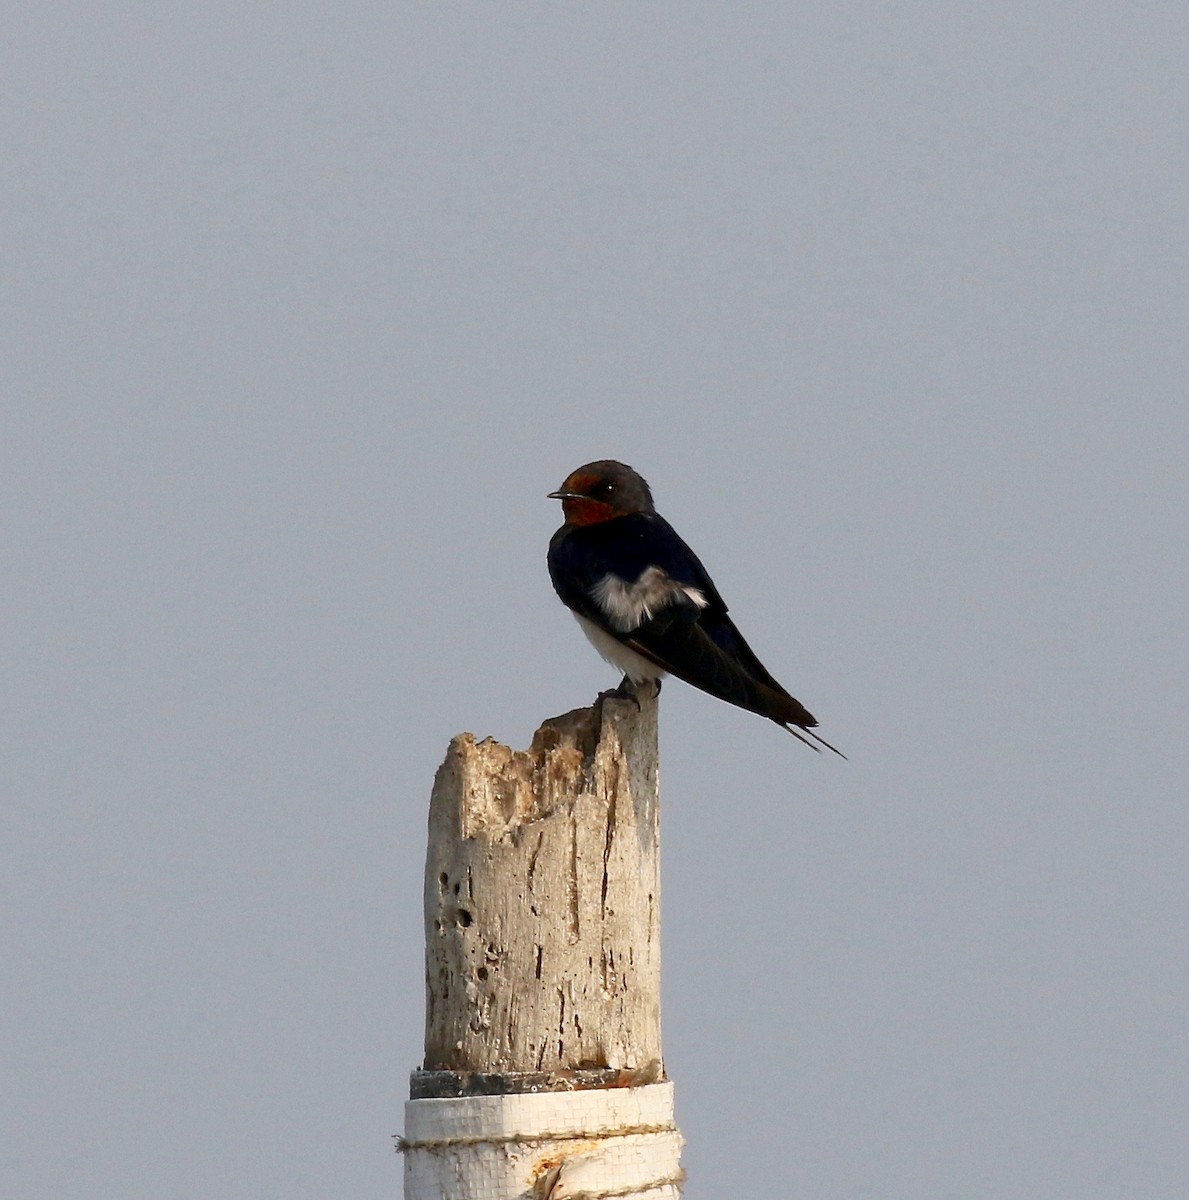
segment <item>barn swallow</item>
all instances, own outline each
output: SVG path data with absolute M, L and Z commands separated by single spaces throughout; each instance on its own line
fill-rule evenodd
M 763 666 L 730 619 L 727 606 L 698 557 L 656 511 L 648 483 L 630 467 L 613 460 L 600 460 L 577 468 L 549 498 L 561 500 L 565 521 L 549 541 L 548 566 L 554 588 L 599 654 L 626 674 L 620 689 L 627 693 L 631 684 L 656 683 L 668 672 L 719 699 L 769 718 L 817 752 L 821 746 L 846 757 L 812 730 L 819 723 Z

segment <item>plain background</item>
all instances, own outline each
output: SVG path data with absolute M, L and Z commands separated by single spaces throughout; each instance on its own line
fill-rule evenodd
M 392 1146 L 422 1034 L 420 879 L 428 789 L 450 736 L 464 729 L 524 746 L 536 725 L 615 682 L 549 589 L 543 553 L 561 514 L 545 496 L 580 462 L 614 455 L 649 478 L 662 511 L 701 555 L 758 653 L 851 758 L 815 757 L 773 726 L 671 682 L 662 699 L 666 1043 L 694 1200 L 769 1196 L 816 1200 L 1174 1200 L 1189 1192 L 1189 817 L 1186 812 L 1189 277 L 1189 10 L 1183 2 L 530 5 L 48 3 L 11 7 L 3 31 L 3 382 L 2 1061 L 0 1193 L 25 1200 L 398 1197 L 402 1168 Z

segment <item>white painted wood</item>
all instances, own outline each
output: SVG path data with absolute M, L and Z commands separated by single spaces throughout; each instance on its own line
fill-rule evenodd
M 410 1100 L 405 1109 L 405 1195 L 408 1200 L 523 1200 L 527 1197 L 567 1200 L 630 1196 L 635 1200 L 677 1200 L 683 1177 L 680 1161 L 683 1140 L 674 1123 L 672 1083 L 661 1083 L 642 1087 Z
M 424 1070 L 432 1072 L 558 1073 L 605 1068 L 623 1071 L 625 1083 L 649 1083 L 664 1079 L 660 1022 L 659 839 L 656 700 L 643 695 L 639 703 L 614 697 L 548 721 L 538 730 L 528 751 L 514 751 L 490 739 L 477 743 L 469 733 L 453 738 L 432 790 L 425 888 L 427 1010 Z

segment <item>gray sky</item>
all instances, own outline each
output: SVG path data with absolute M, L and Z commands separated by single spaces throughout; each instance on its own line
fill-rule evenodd
M 773 726 L 671 682 L 662 699 L 666 1043 L 694 1200 L 786 1195 L 812 1200 L 1183 1198 L 1189 1185 L 1189 816 L 1186 811 L 1189 278 L 1189 9 L 1178 3 L 876 4 L 23 6 L 9 12 L 0 51 L 6 106 L 3 243 L 3 802 L 0 1194 L 57 1200 L 243 1200 L 400 1195 L 400 1163 L 391 1149 L 422 1035 L 420 879 L 428 789 L 451 734 L 465 729 L 524 745 L 536 724 L 615 682 L 550 591 L 543 554 L 560 513 L 545 497 L 581 461 L 619 456 L 648 477 L 661 510 L 701 555 L 758 653 L 851 759 L 813 756 Z

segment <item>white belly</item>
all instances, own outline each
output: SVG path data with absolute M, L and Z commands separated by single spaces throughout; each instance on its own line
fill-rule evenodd
M 575 618 L 588 639 L 602 657 L 623 672 L 634 682 L 655 681 L 664 677 L 666 672 L 601 629 L 587 618 L 574 613 Z

